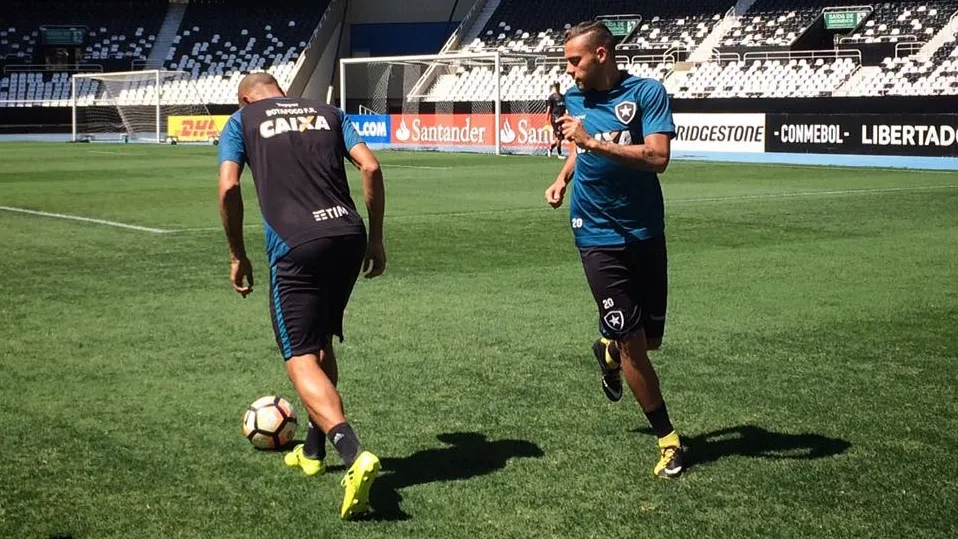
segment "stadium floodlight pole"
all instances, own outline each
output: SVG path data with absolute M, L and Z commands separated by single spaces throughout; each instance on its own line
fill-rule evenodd
M 500 51 L 496 50 L 494 58 L 495 84 L 494 104 L 495 108 L 495 155 L 501 155 L 501 68 L 501 64 Z

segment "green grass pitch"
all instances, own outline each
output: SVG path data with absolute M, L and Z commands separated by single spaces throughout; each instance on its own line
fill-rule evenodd
M 346 340 L 338 349 L 347 413 L 366 447 L 382 457 L 384 469 L 373 495 L 376 518 L 355 524 L 338 521 L 340 461 L 331 455 L 332 473 L 311 479 L 283 466 L 280 453 L 256 451 L 240 434 L 243 409 L 259 395 L 282 394 L 303 412 L 282 367 L 268 318 L 263 236 L 250 177 L 244 176 L 248 249 L 253 255 L 257 289 L 244 301 L 229 288 L 226 243 L 217 221 L 215 148 L 7 143 L 0 150 L 0 370 L 0 536 L 13 538 L 334 537 L 530 538 L 733 537 L 956 537 L 958 529 L 958 173 L 674 162 L 662 179 L 666 195 L 670 261 L 669 315 L 664 348 L 653 356 L 673 418 L 689 447 L 692 466 L 678 482 L 653 479 L 654 440 L 634 399 L 606 402 L 589 348 L 596 331 L 595 311 L 571 237 L 567 207 L 552 211 L 542 198 L 560 165 L 554 158 L 381 152 L 387 187 L 387 276 L 358 284 L 346 316 Z M 93 222 L 19 212 L 10 208 L 109 221 Z M 356 198 L 361 201 L 357 174 L 350 173 Z

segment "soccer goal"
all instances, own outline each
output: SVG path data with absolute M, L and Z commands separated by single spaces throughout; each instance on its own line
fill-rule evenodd
M 546 153 L 552 140 L 551 124 L 546 117 L 547 100 L 552 84 L 558 81 L 565 87 L 572 81 L 565 81 L 562 59 L 538 54 L 520 54 L 495 51 L 487 52 L 408 56 L 353 58 L 340 60 L 340 105 L 357 125 L 367 142 L 392 149 L 428 151 L 460 151 L 490 153 Z
M 197 89 L 197 85 L 188 72 L 159 70 L 145 70 L 124 72 L 74 74 L 71 79 L 72 141 L 154 142 L 161 143 L 167 140 L 166 133 L 170 119 L 192 118 L 206 126 L 214 125 L 204 98 Z M 205 133 L 218 135 L 214 129 L 208 129 Z

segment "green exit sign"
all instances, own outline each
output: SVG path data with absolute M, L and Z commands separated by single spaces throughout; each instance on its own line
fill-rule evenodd
M 865 17 L 866 13 L 858 11 L 846 11 L 844 12 L 827 12 L 824 14 L 825 20 L 825 28 L 831 30 L 848 30 L 856 28 Z
M 614 36 L 618 38 L 624 37 L 631 33 L 634 28 L 638 25 L 639 21 L 638 19 L 617 18 L 615 19 L 600 19 L 600 22 L 606 25 Z

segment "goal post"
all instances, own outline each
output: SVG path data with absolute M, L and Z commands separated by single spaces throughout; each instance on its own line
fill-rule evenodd
M 183 117 L 201 121 L 203 125 L 214 126 L 214 122 L 207 106 L 207 102 L 190 72 L 161 70 L 134 71 L 74 74 L 71 78 L 71 138 L 74 142 L 81 141 L 146 142 L 161 143 L 167 140 L 166 133 L 172 117 Z M 204 132 L 219 135 L 214 128 Z
M 339 65 L 339 103 L 367 140 L 379 148 L 420 151 L 447 151 L 510 154 L 523 153 L 546 154 L 552 140 L 551 124 L 546 117 L 547 99 L 552 85 L 564 76 L 562 59 L 541 54 L 484 52 L 405 56 L 343 58 Z

